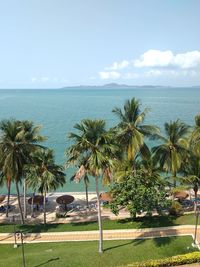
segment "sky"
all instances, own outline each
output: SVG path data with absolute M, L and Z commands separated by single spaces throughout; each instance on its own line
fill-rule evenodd
M 193 86 L 200 85 L 200 15 L 200 0 L 194 0 L 70 0 L 0 0 L 0 89 L 13 88 L 59 88 L 67 86 L 86 85 L 101 85 L 109 83 L 119 83 L 135 85 Z

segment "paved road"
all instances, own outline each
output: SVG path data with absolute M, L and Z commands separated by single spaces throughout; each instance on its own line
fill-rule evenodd
M 104 240 L 112 240 L 133 239 L 143 239 L 157 237 L 180 236 L 185 235 L 189 235 L 193 236 L 194 232 L 194 225 L 186 225 L 184 226 L 175 226 L 171 227 L 153 228 L 138 229 L 116 230 L 103 230 L 103 236 Z M 25 235 L 24 242 L 29 243 L 52 242 L 76 241 L 90 241 L 99 239 L 99 231 L 74 231 L 72 232 L 38 233 L 28 233 Z M 2 233 L 0 236 L 0 244 L 14 243 L 14 237 L 13 233 Z M 200 243 L 200 230 L 198 236 L 198 240 Z M 20 242 L 19 238 L 17 242 Z

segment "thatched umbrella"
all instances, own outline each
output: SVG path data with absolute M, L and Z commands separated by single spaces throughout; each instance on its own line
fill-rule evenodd
M 187 192 L 183 191 L 178 191 L 180 192 L 175 192 L 174 195 L 174 197 L 180 199 L 178 200 L 183 200 L 187 198 L 189 195 Z
M 74 201 L 74 197 L 70 195 L 63 195 L 59 197 L 56 199 L 56 202 L 59 204 L 64 204 L 65 205 L 65 209 L 66 209 L 68 204 L 70 204 Z
M 6 196 L 4 195 L 0 195 L 0 203 L 1 203 L 5 200 Z
M 112 197 L 110 193 L 108 192 L 103 192 L 105 193 L 101 193 L 100 196 L 100 200 L 103 201 L 111 202 L 112 201 Z
M 39 205 L 43 205 L 44 199 L 45 198 L 41 195 L 35 195 L 32 199 L 32 197 L 28 199 L 28 202 L 31 206 L 32 204 Z

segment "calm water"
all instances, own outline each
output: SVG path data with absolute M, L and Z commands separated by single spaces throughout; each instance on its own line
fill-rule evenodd
M 73 125 L 81 120 L 85 118 L 101 118 L 106 120 L 108 126 L 113 126 L 117 121 L 111 111 L 116 106 L 122 107 L 125 100 L 134 97 L 138 98 L 142 101 L 143 107 L 147 106 L 151 108 L 149 115 L 146 120 L 147 123 L 155 124 L 162 127 L 165 122 L 179 118 L 190 124 L 193 124 L 194 116 L 200 112 L 200 88 L 149 88 L 115 89 L 96 89 L 70 88 L 72 89 L 42 90 L 0 90 L 0 119 L 11 118 L 32 120 L 37 124 L 43 125 L 42 134 L 49 136 L 46 145 L 54 149 L 57 162 L 63 164 L 65 161 L 64 151 L 68 145 L 67 134 L 73 130 Z M 75 184 L 69 182 L 70 173 L 68 171 L 67 176 L 67 182 L 64 188 L 59 191 L 84 191 L 83 184 Z M 94 184 L 92 180 L 90 186 L 90 190 L 94 192 Z

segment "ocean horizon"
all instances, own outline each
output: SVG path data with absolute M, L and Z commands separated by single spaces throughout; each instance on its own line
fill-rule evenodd
M 0 120 L 13 118 L 21 120 L 29 120 L 33 121 L 35 125 L 42 125 L 41 133 L 49 138 L 44 144 L 55 151 L 56 162 L 60 164 L 64 164 L 66 159 L 64 154 L 65 150 L 69 145 L 68 134 L 73 131 L 73 125 L 85 118 L 100 119 L 105 119 L 108 128 L 116 125 L 118 121 L 112 112 L 113 107 L 123 107 L 125 100 L 135 97 L 141 100 L 142 108 L 148 107 L 152 110 L 148 114 L 145 122 L 149 124 L 154 124 L 160 127 L 162 132 L 164 123 L 173 120 L 179 119 L 190 125 L 194 125 L 194 116 L 200 112 L 200 88 L 196 87 L 147 87 L 131 87 L 119 88 L 93 87 L 80 87 L 53 89 L 0 89 Z M 64 187 L 57 190 L 64 192 L 75 192 L 84 191 L 84 187 L 83 183 L 77 184 L 69 181 L 74 170 L 68 170 L 66 173 L 66 183 Z M 88 190 L 95 191 L 95 186 L 92 177 Z M 6 193 L 6 187 L 2 187 L 0 193 Z M 15 189 L 12 185 L 12 193 L 15 193 Z

